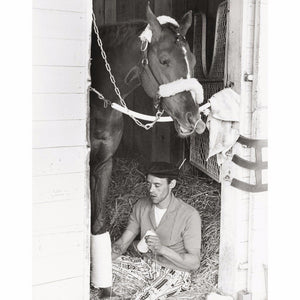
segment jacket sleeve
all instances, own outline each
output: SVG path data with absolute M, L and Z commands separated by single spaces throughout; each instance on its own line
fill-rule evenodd
M 141 218 L 141 214 L 142 204 L 140 199 L 134 206 L 129 218 L 128 224 L 126 229 L 134 233 L 134 234 L 138 234 L 140 231 Z
M 195 209 L 187 220 L 184 232 L 183 231 L 183 236 L 184 244 L 186 249 L 201 249 L 201 219 L 199 213 Z

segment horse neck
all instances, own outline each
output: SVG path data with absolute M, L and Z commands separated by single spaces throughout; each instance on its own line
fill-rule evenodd
M 122 94 L 126 97 L 128 95 L 140 85 L 139 74 L 139 67 L 141 60 L 140 40 L 136 36 L 125 45 L 120 52 L 116 55 L 115 60 L 117 66 L 123 66 L 120 68 L 116 68 L 114 71 L 119 82 L 122 90 Z
M 112 72 L 123 97 L 125 97 L 131 93 L 135 89 L 140 85 L 139 78 L 137 75 L 137 71 L 141 61 L 142 55 L 140 48 L 141 46 L 141 42 L 139 38 L 140 33 L 142 28 L 146 26 L 146 23 L 140 22 L 135 25 L 131 25 L 130 30 L 132 31 L 131 35 L 130 32 L 126 34 L 126 38 L 122 37 L 120 33 L 116 36 L 111 36 L 112 39 L 115 39 L 115 44 L 113 41 L 110 46 L 108 41 L 108 46 L 105 50 L 107 55 L 108 60 L 110 63 Z M 125 83 L 125 79 L 130 80 L 133 76 L 133 81 L 132 79 L 129 83 Z M 103 43 L 105 48 L 105 41 L 110 36 L 106 36 Z M 118 36 L 123 40 L 118 44 Z M 111 26 L 117 26 L 116 24 Z

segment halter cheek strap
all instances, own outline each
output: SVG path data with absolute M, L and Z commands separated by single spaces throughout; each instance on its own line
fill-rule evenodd
M 148 41 L 143 41 L 141 45 L 142 58 L 141 61 L 141 83 L 144 89 L 148 95 L 154 99 L 154 105 L 156 109 L 158 106 L 157 100 L 158 100 L 157 96 L 157 92 L 159 88 L 160 85 L 162 84 L 153 71 L 149 63 L 147 52 L 148 52 Z
M 141 46 L 142 57 L 141 62 L 141 77 L 142 85 L 148 96 L 152 97 L 154 102 L 154 107 L 157 108 L 160 106 L 160 97 L 158 97 L 157 92 L 162 82 L 155 74 L 150 66 L 147 53 L 148 53 L 148 46 L 150 42 L 151 44 L 152 38 L 152 33 L 149 23 L 139 37 L 142 43 Z M 158 16 L 157 19 L 160 24 L 170 23 L 177 27 L 180 27 L 176 20 L 168 16 Z
M 142 86 L 149 97 L 153 98 L 154 104 L 153 102 L 155 108 L 158 108 L 159 104 L 159 100 L 157 96 L 157 92 L 159 89 L 160 83 L 149 65 L 149 62 L 147 56 L 147 48 L 143 48 L 143 43 L 141 48 L 142 52 L 142 58 L 140 61 L 139 65 L 135 65 L 134 67 L 129 70 L 124 79 L 125 87 L 124 87 L 127 92 L 123 93 L 123 97 L 125 97 L 136 89 L 137 87 Z

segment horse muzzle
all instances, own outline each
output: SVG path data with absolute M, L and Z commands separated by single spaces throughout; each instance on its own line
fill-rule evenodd
M 206 126 L 204 122 L 202 120 L 200 116 L 195 122 L 190 122 L 188 126 L 184 126 L 180 124 L 177 120 L 174 120 L 174 122 L 175 128 L 178 133 L 180 137 L 187 137 L 191 135 L 195 132 L 199 134 L 202 134 L 205 130 Z

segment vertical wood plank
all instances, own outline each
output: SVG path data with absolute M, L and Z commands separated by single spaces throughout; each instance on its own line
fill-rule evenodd
M 178 20 L 180 21 L 184 14 L 190 10 L 192 10 L 193 14 L 200 12 L 206 13 L 209 0 L 205 1 L 189 0 L 185 0 L 184 3 L 185 4 L 183 10 L 181 14 L 178 18 L 180 18 Z M 192 50 L 193 45 L 194 25 L 194 21 L 193 21 L 191 26 L 187 33 L 186 38 Z M 213 40 L 213 38 L 212 38 L 208 40 Z M 201 34 L 201 32 L 198 33 Z
M 117 19 L 116 18 L 116 0 L 105 0 L 105 24 L 110 23 L 115 23 Z
M 254 13 L 249 18 L 248 28 L 253 29 L 253 69 L 254 79 L 252 89 L 252 119 L 251 138 L 266 139 L 268 135 L 267 130 L 267 109 L 268 103 L 266 78 L 267 60 L 267 24 L 268 20 L 267 15 L 267 4 L 262 1 L 256 1 L 255 6 L 248 0 L 248 9 Z M 267 299 L 267 292 L 266 275 L 264 269 L 268 262 L 268 257 L 267 243 L 268 235 L 267 231 L 268 221 L 268 197 L 267 192 L 250 194 L 249 231 L 249 261 L 248 288 L 252 293 L 254 299 Z M 251 182 L 255 182 L 256 178 L 251 174 Z M 251 158 L 255 160 L 254 150 Z
M 166 123 L 156 123 L 153 129 L 152 142 L 152 153 L 151 157 L 152 161 L 163 161 L 170 162 L 171 158 L 170 152 L 170 139 L 171 131 L 170 124 Z
M 101 25 L 105 24 L 105 0 L 93 0 L 93 11 L 95 15 L 96 19 L 97 26 L 101 26 Z
M 116 19 L 118 22 L 127 21 L 135 19 L 135 1 L 129 0 L 118 0 L 116 4 Z
M 241 178 L 245 175 L 239 167 L 232 163 L 230 157 L 221 165 L 221 194 L 222 198 L 221 213 L 221 227 L 220 246 L 219 269 L 219 275 L 218 286 L 223 293 L 236 297 L 238 291 L 242 289 L 240 280 L 239 263 L 244 263 L 248 256 L 248 251 L 242 254 L 240 241 L 242 237 L 243 225 L 247 224 L 241 221 L 240 215 L 245 205 L 243 205 L 241 199 L 249 199 L 249 193 L 240 190 L 232 187 L 226 177 L 235 178 L 245 181 L 246 180 Z M 246 93 L 246 86 L 243 80 L 243 75 L 246 59 L 245 45 L 246 35 L 246 16 L 247 10 L 245 5 L 248 0 L 229 0 L 228 26 L 227 67 L 226 71 L 228 80 L 234 83 L 233 89 L 240 94 L 243 100 Z M 243 148 L 237 142 L 232 149 L 232 155 L 237 154 L 243 157 Z M 242 123 L 247 123 L 244 118 L 241 112 L 241 117 Z M 245 102 L 240 105 L 245 106 Z M 243 289 L 248 288 L 245 285 Z
M 133 134 L 133 149 L 134 153 L 138 153 L 147 161 L 151 160 L 152 135 L 152 129 L 147 131 L 140 127 L 135 124 L 131 121 L 132 127 L 131 129 Z M 133 109 L 138 112 L 150 115 L 154 114 L 153 113 L 152 99 L 147 96 L 142 87 L 138 87 L 133 93 Z M 142 19 L 146 20 L 146 9 L 148 4 L 148 0 L 134 0 L 135 3 L 134 8 L 135 15 L 134 16 L 135 19 Z M 154 2 L 150 0 L 150 7 L 154 12 Z
M 183 1 L 185 2 L 184 8 L 185 12 L 184 13 L 190 10 L 194 11 L 192 12 L 195 13 L 202 11 L 201 12 L 205 13 L 207 12 L 207 8 L 209 4 L 212 1 L 206 0 L 206 1 L 188 0 Z
M 159 0 L 155 0 L 154 3 L 154 9 L 156 16 L 164 15 L 171 16 L 172 16 L 172 0 L 165 0 L 163 1 Z
M 172 124 L 170 127 L 170 132 L 171 136 L 170 141 L 170 160 L 171 162 L 176 164 L 180 162 L 182 162 L 185 157 L 185 140 L 178 137 L 178 133 L 177 133 L 173 124 L 172 122 Z
M 207 1 L 207 14 L 210 16 L 216 16 L 217 10 L 220 3 L 224 1 L 225 0 L 215 0 L 213 1 Z
M 135 18 L 137 19 L 141 19 L 146 20 L 146 9 L 148 1 L 149 0 L 135 0 Z M 150 6 L 152 10 L 154 7 L 154 5 L 152 1 Z
M 156 123 L 153 129 L 152 142 L 152 149 L 151 160 L 158 160 L 170 162 L 171 160 L 171 151 L 170 147 L 171 143 L 171 126 L 174 126 L 173 123 Z M 171 16 L 172 14 L 172 1 L 168 0 L 164 1 L 154 0 L 154 12 L 156 16 L 162 15 L 166 15 Z
M 173 0 L 172 3 L 172 14 L 173 18 L 174 18 L 179 22 L 184 14 L 186 10 L 185 9 L 185 4 L 186 0 Z
M 134 131 L 137 126 L 129 116 L 125 115 L 123 115 L 124 125 L 123 130 L 123 134 L 122 139 L 119 146 L 117 150 L 116 156 L 126 157 L 132 155 L 134 152 L 135 135 Z M 126 97 L 126 104 L 129 109 L 133 108 L 134 95 L 133 93 Z
M 134 125 L 135 149 L 135 151 L 141 153 L 141 154 L 146 160 L 150 160 L 151 158 L 151 154 L 152 140 L 151 140 L 153 128 L 147 131 L 142 128 L 138 126 Z M 134 91 L 134 106 L 135 110 L 141 113 L 148 115 L 154 115 L 153 103 L 152 99 L 147 96 L 142 87 L 139 87 L 138 89 Z

